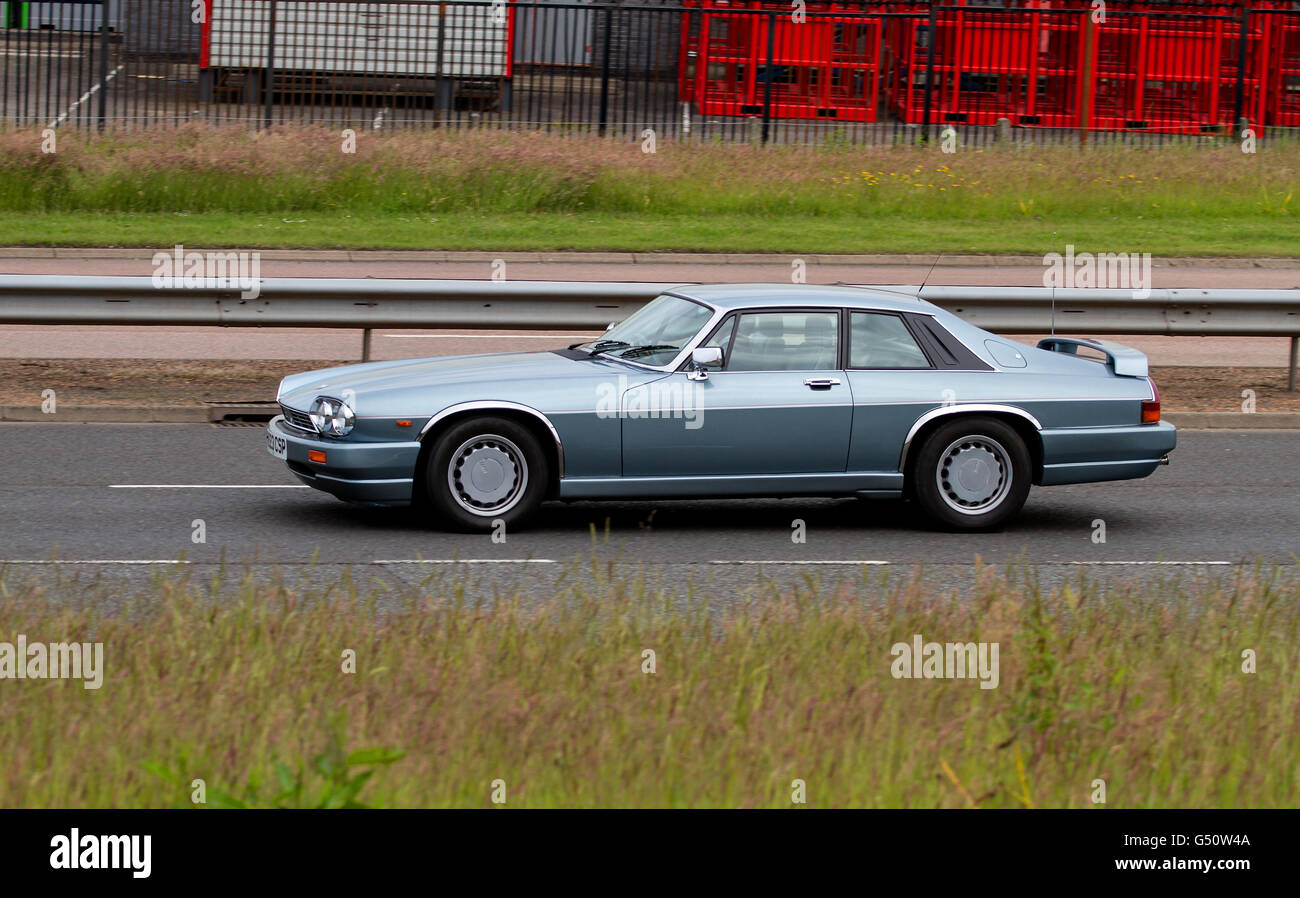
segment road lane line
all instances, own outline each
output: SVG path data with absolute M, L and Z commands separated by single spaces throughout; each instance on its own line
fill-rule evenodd
M 852 560 L 737 560 L 715 559 L 707 563 L 715 565 L 855 565 L 884 566 L 892 563 L 888 561 L 862 559 Z
M 383 559 L 375 560 L 369 563 L 376 565 L 429 564 L 552 564 L 559 563 L 552 559 L 538 558 L 515 559 Z
M 109 559 L 103 560 L 22 559 L 0 559 L 0 566 L 11 565 L 150 565 L 193 564 L 188 560 L 177 559 L 137 560 Z
M 884 566 L 896 563 L 909 563 L 867 559 L 849 560 L 737 560 L 715 559 L 707 563 L 714 565 L 835 565 L 845 566 L 856 565 Z M 1061 561 L 1045 560 L 1036 563 L 1042 565 L 1053 565 L 1123 566 L 1130 565 L 1204 566 L 1231 566 L 1237 562 L 1218 560 L 1196 561 L 1174 561 L 1152 560 L 1117 561 L 1083 560 Z M 924 562 L 913 562 L 919 564 Z
M 110 484 L 108 488 L 123 489 L 310 489 L 311 487 L 301 484 Z
M 1145 565 L 1192 566 L 1227 566 L 1235 564 L 1235 562 L 1219 560 L 1188 561 L 1143 560 L 1121 561 L 1110 561 L 1088 560 L 1086 561 L 1076 561 L 1064 562 L 1073 565 L 1104 566 Z M 1037 564 L 1050 564 L 1062 562 L 1041 561 Z
M 557 341 L 578 339 L 589 340 L 600 336 L 596 334 L 540 335 L 535 334 L 513 335 L 448 334 L 383 334 L 386 338 L 409 339 L 467 339 L 496 340 L 543 339 Z

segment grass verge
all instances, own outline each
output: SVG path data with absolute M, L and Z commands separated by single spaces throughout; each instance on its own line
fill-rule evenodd
M 1107 588 L 1082 578 L 1049 590 L 1029 576 L 977 567 L 969 595 L 933 595 L 914 577 L 870 573 L 833 586 L 815 579 L 790 592 L 766 582 L 749 600 L 711 614 L 708 583 L 664 585 L 621 576 L 596 561 L 575 565 L 552 594 L 502 596 L 490 604 L 468 604 L 458 575 L 436 574 L 414 587 L 358 588 L 348 576 L 325 587 L 260 581 L 206 582 L 168 573 L 126 600 L 94 584 L 37 585 L 10 572 L 3 577 L 3 640 L 103 642 L 102 688 L 88 691 L 76 680 L 12 680 L 0 683 L 0 807 L 191 806 L 194 778 L 204 779 L 209 805 L 489 806 L 493 780 L 504 780 L 508 806 L 791 806 L 793 780 L 805 781 L 809 806 L 924 807 L 1089 807 L 1100 778 L 1110 807 L 1291 807 L 1300 798 L 1295 749 L 1300 731 L 1300 586 L 1288 573 L 1241 569 L 1217 579 L 1161 579 Z M 892 646 L 918 635 L 937 642 L 995 642 L 1000 645 L 998 687 L 984 690 L 976 679 L 895 679 Z M 1244 651 L 1254 652 L 1258 673 L 1243 672 Z M 343 671 L 347 651 L 355 652 L 355 673 Z
M 1300 146 L 1279 146 L 1251 156 L 1232 147 L 1074 150 L 1050 147 L 964 151 L 949 155 L 917 148 L 815 148 L 666 144 L 649 156 L 636 145 L 535 133 L 474 132 L 364 136 L 353 154 L 341 153 L 339 136 L 323 129 L 289 128 L 260 133 L 189 126 L 171 131 L 62 137 L 56 154 L 42 154 L 39 132 L 0 133 L 0 243 L 36 245 L 174 245 L 434 249 L 671 251 L 1045 253 L 1072 243 L 1081 251 L 1145 251 L 1158 255 L 1293 256 L 1300 252 L 1294 195 L 1300 182 Z

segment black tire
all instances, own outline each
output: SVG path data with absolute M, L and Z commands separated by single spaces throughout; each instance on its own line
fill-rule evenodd
M 1032 481 L 1031 458 L 1023 440 L 1012 427 L 994 418 L 972 415 L 962 416 L 937 427 L 920 446 L 911 469 L 909 486 L 918 503 L 931 520 L 945 529 L 967 531 L 994 529 L 1018 513 L 1026 501 Z
M 491 532 L 497 519 L 504 521 L 507 531 L 519 528 L 536 512 L 547 492 L 550 475 L 547 457 L 537 439 L 529 429 L 512 420 L 496 417 L 481 417 L 458 422 L 443 433 L 428 456 L 424 473 L 424 490 L 430 509 L 440 525 L 465 532 Z M 477 482 L 471 479 L 467 465 L 479 474 Z

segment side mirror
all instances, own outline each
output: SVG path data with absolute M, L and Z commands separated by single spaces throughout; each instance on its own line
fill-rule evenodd
M 699 347 L 692 350 L 691 358 L 692 368 L 688 373 L 688 378 L 695 380 L 706 380 L 708 376 L 706 369 L 710 367 L 720 367 L 723 360 L 723 350 L 719 347 Z

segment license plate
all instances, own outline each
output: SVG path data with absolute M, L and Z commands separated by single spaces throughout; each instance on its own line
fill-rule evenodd
M 266 436 L 267 449 L 270 454 L 279 459 L 283 460 L 287 460 L 287 443 L 285 438 L 268 432 Z

